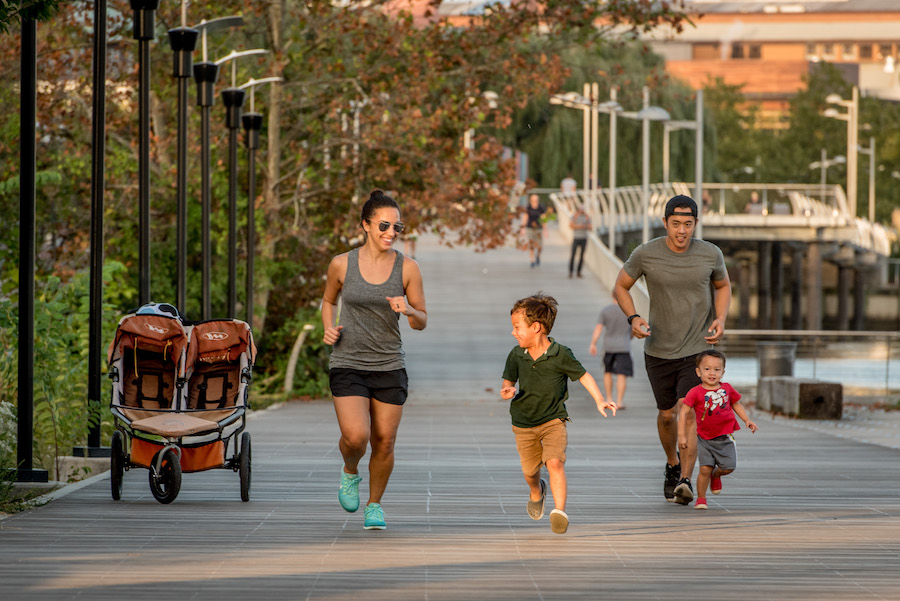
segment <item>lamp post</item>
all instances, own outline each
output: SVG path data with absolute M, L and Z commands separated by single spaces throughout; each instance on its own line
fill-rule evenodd
M 219 65 L 208 60 L 207 35 L 211 32 L 216 32 L 229 28 L 244 26 L 243 18 L 239 16 L 231 16 L 208 20 L 203 20 L 196 27 L 201 33 L 202 62 L 193 64 L 193 74 L 197 87 L 197 104 L 201 110 L 201 285 L 201 319 L 206 320 L 211 318 L 211 294 L 210 290 L 211 256 L 210 223 L 211 216 L 210 139 L 211 132 L 210 121 L 210 112 L 214 102 L 214 88 L 219 72 Z
M 875 153 L 875 141 L 874 137 L 870 136 L 868 149 L 862 147 L 858 147 L 858 151 L 869 156 L 869 173 L 868 196 L 868 218 L 870 222 L 874 222 L 875 218 L 875 162 L 876 158 Z
M 646 243 L 649 239 L 649 174 L 650 150 L 649 146 L 650 126 L 650 121 L 668 121 L 670 117 L 669 113 L 663 108 L 649 105 L 649 87 L 643 86 L 643 108 L 636 112 L 622 112 L 622 116 L 631 119 L 642 121 L 642 211 L 643 215 L 642 242 Z
M 595 207 L 597 207 L 597 174 L 599 125 L 598 120 L 599 111 L 610 114 L 609 163 L 609 172 L 608 185 L 610 200 L 610 209 L 608 233 L 609 237 L 608 247 L 614 254 L 615 248 L 616 199 L 616 115 L 623 109 L 616 100 L 617 90 L 613 87 L 610 91 L 610 100 L 602 103 L 598 102 L 599 90 L 598 84 L 584 84 L 585 96 L 572 92 L 552 95 L 550 103 L 584 111 L 584 180 L 588 195 Z M 592 95 L 586 95 L 590 91 Z
M 670 132 L 687 129 L 695 131 L 695 185 L 694 196 L 700 205 L 702 211 L 703 179 L 703 160 L 704 152 L 703 129 L 703 90 L 699 88 L 696 92 L 696 113 L 695 120 L 673 120 L 664 122 L 663 159 L 663 184 L 668 188 L 670 171 Z M 702 238 L 702 223 L 698 218 L 695 234 L 697 238 Z
M 256 168 L 255 161 L 256 151 L 259 146 L 259 136 L 262 126 L 263 116 L 255 111 L 255 87 L 262 84 L 281 82 L 282 77 L 271 77 L 258 80 L 252 78 L 246 83 L 239 87 L 243 89 L 250 88 L 250 112 L 242 114 L 242 123 L 245 130 L 245 139 L 248 151 L 248 204 L 247 237 L 246 297 L 246 322 L 253 328 L 254 305 L 253 301 L 255 246 L 255 209 L 256 187 Z
M 155 37 L 155 14 L 160 0 L 130 0 L 130 6 L 133 11 L 133 37 L 139 42 L 139 136 L 138 140 L 139 158 L 138 164 L 139 228 L 139 305 L 150 303 L 150 124 L 150 62 L 151 58 L 150 43 Z
M 232 82 L 231 87 L 222 90 L 221 94 L 226 110 L 226 124 L 229 130 L 229 209 L 228 258 L 228 286 L 227 317 L 235 318 L 236 306 L 236 268 L 237 258 L 236 254 L 237 236 L 237 132 L 241 125 L 241 111 L 245 96 L 245 91 L 237 87 L 236 80 L 236 62 L 232 62 Z M 264 54 L 269 52 L 264 49 L 234 51 L 215 62 L 220 66 L 230 60 L 246 56 Z
M 824 116 L 848 122 L 847 183 L 847 194 L 850 207 L 851 217 L 855 218 L 857 214 L 857 179 L 858 123 L 859 101 L 859 90 L 857 86 L 853 86 L 850 100 L 845 100 L 837 94 L 829 94 L 825 99 L 826 103 L 841 106 L 847 109 L 847 113 L 840 113 L 834 107 L 824 110 Z
M 183 314 L 186 306 L 187 239 L 187 113 L 189 79 L 192 75 L 192 56 L 199 34 L 198 30 L 187 27 L 187 0 L 182 0 L 181 26 L 168 31 L 169 42 L 173 51 L 173 76 L 177 79 L 178 85 L 177 120 L 177 174 L 176 179 L 177 201 L 176 237 L 176 305 Z
M 821 169 L 821 184 L 820 200 L 824 203 L 827 192 L 827 169 L 832 166 L 846 163 L 846 159 L 842 154 L 829 159 L 827 157 L 827 152 L 825 148 L 821 148 L 821 160 L 809 164 L 810 169 Z

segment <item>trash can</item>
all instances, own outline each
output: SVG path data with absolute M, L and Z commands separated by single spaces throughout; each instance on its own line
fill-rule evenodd
M 778 376 L 793 376 L 797 342 L 757 342 L 757 356 L 759 368 L 759 377 Z

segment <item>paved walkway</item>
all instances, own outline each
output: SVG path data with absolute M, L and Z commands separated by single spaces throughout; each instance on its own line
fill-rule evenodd
M 238 475 L 221 470 L 185 475 L 180 495 L 172 505 L 158 505 L 149 492 L 146 470 L 127 471 L 122 502 L 111 501 L 107 476 L 98 476 L 45 506 L 0 521 L 0 600 L 110 599 L 464 600 L 657 599 L 897 600 L 900 595 L 900 456 L 898 450 L 835 436 L 785 420 L 758 416 L 761 431 L 739 431 L 740 467 L 706 512 L 664 502 L 661 492 L 662 454 L 656 441 L 654 411 L 645 377 L 634 377 L 626 399 L 629 410 L 603 420 L 577 382 L 568 404 L 572 417 L 568 463 L 570 532 L 552 534 L 547 518 L 535 523 L 524 512 L 527 491 L 519 470 L 506 406 L 497 393 L 503 361 L 513 343 L 508 310 L 514 300 L 541 289 L 558 297 L 561 312 L 553 335 L 572 347 L 597 378 L 600 362 L 585 352 L 599 307 L 609 295 L 590 278 L 566 279 L 567 248 L 551 236 L 541 267 L 531 270 L 524 253 L 510 249 L 481 254 L 421 242 L 418 257 L 424 271 L 430 318 L 425 332 L 405 331 L 412 393 L 399 434 L 395 472 L 384 500 L 389 530 L 364 532 L 361 515 L 342 512 L 335 499 L 340 461 L 333 410 L 327 401 L 296 402 L 255 414 L 248 425 L 253 437 L 253 483 L 250 503 L 240 503 Z

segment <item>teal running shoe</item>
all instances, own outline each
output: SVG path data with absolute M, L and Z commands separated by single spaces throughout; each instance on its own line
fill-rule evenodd
M 341 482 L 338 494 L 339 503 L 344 510 L 348 512 L 356 512 L 359 507 L 359 484 L 362 479 L 358 474 L 348 474 L 341 468 Z
M 376 503 L 369 503 L 365 509 L 365 514 L 364 529 L 369 530 L 382 530 L 386 529 L 386 525 L 385 521 L 384 512 L 380 504 Z

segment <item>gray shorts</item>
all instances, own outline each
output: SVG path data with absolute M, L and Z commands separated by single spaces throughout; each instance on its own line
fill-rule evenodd
M 725 470 L 736 470 L 737 462 L 736 446 L 732 434 L 721 436 L 708 440 L 702 438 L 698 436 L 698 465 L 703 466 L 707 466 L 718 467 Z

